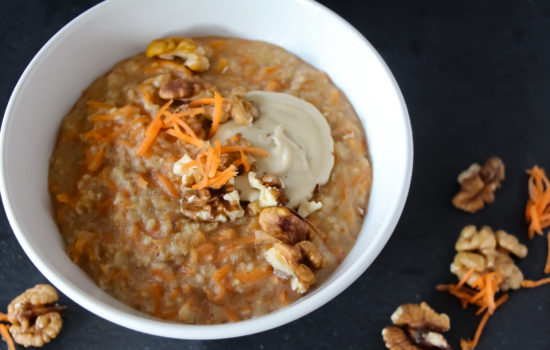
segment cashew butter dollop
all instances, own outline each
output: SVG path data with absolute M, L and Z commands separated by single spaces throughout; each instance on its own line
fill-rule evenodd
M 246 94 L 246 98 L 256 104 L 260 111 L 260 117 L 249 126 L 241 126 L 229 120 L 220 127 L 214 139 L 223 140 L 239 133 L 255 147 L 263 149 L 269 152 L 269 157 L 256 156 L 256 174 L 275 174 L 282 180 L 288 200 L 287 206 L 293 208 L 310 199 L 316 186 L 327 183 L 334 164 L 333 141 L 330 128 L 324 116 L 310 103 L 289 94 L 259 91 L 251 91 Z M 234 183 L 241 196 L 241 200 L 253 200 L 258 197 L 257 190 L 251 187 L 245 176 Z

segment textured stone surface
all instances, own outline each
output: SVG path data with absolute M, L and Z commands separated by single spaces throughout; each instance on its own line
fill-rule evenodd
M 393 236 L 380 256 L 363 276 L 333 301 L 309 315 L 288 325 L 258 335 L 222 341 L 176 341 L 136 333 L 96 317 L 61 295 L 60 303 L 68 306 L 65 325 L 59 337 L 43 349 L 346 349 L 383 348 L 381 329 L 390 323 L 390 315 L 399 304 L 426 301 L 436 309 L 450 316 L 452 328 L 446 335 L 453 348 L 458 348 L 458 338 L 473 336 L 478 320 L 471 310 L 462 310 L 459 304 L 447 294 L 434 291 L 435 284 L 456 281 L 448 270 L 454 254 L 453 246 L 462 227 L 468 224 L 488 225 L 516 233 L 522 242 L 526 243 L 526 227 L 522 218 L 527 193 L 525 169 L 537 163 L 549 170 L 550 92 L 550 46 L 550 4 L 542 1 L 416 1 L 402 0 L 352 1 L 324 0 L 326 4 L 358 28 L 371 42 L 385 59 L 400 85 L 410 112 L 415 142 L 415 164 L 411 190 L 404 214 Z M 10 94 L 25 66 L 44 43 L 66 23 L 91 6 L 96 1 L 44 0 L 0 1 L 0 112 L 4 110 Z M 514 293 L 489 322 L 480 342 L 480 349 L 548 348 L 548 324 L 550 316 L 547 287 Z M 507 166 L 507 177 L 494 203 L 475 215 L 461 212 L 451 207 L 451 198 L 457 192 L 456 175 L 474 161 L 482 162 L 492 155 L 499 155 Z M 2 210 L 0 217 L 0 311 L 14 297 L 27 288 L 46 281 L 27 258 L 14 237 Z M 547 246 L 540 237 L 528 244 L 529 256 L 517 263 L 528 278 L 540 278 Z

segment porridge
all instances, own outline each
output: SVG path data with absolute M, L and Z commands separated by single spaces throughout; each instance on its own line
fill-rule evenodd
M 120 62 L 88 87 L 62 122 L 56 146 L 50 160 L 49 187 L 55 210 L 55 219 L 66 245 L 67 255 L 103 289 L 129 306 L 162 319 L 185 323 L 206 324 L 233 322 L 265 314 L 291 303 L 324 281 L 338 266 L 353 246 L 363 222 L 372 183 L 372 173 L 364 130 L 350 103 L 325 74 L 281 48 L 265 42 L 228 38 L 161 38 L 150 43 L 146 51 Z

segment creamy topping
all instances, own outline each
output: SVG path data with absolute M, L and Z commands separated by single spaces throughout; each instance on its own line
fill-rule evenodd
M 328 123 L 320 112 L 310 103 L 288 94 L 259 91 L 253 91 L 246 94 L 246 98 L 254 102 L 260 111 L 260 118 L 249 126 L 239 125 L 232 121 L 227 122 L 220 126 L 214 139 L 223 140 L 239 133 L 255 147 L 263 149 L 269 152 L 269 157 L 256 157 L 256 173 L 261 174 L 273 174 L 278 176 L 283 182 L 286 194 L 289 200 L 287 206 L 292 208 L 310 199 L 317 184 L 322 185 L 328 182 L 334 162 L 333 147 L 333 141 Z M 236 186 L 239 191 L 242 200 L 253 200 L 258 197 L 257 190 L 251 188 L 250 183 L 244 179 L 237 179 Z

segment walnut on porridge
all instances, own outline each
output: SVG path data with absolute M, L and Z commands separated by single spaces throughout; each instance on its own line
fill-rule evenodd
M 406 304 L 398 307 L 391 317 L 394 326 L 390 326 L 386 327 L 382 330 L 382 334 L 386 347 L 391 350 L 411 350 L 434 349 L 451 349 L 448 343 L 442 334 L 450 329 L 450 318 L 445 314 L 439 314 L 432 309 L 427 303 L 423 302 L 419 304 Z
M 472 164 L 469 168 L 460 173 L 458 177 L 458 181 L 461 187 L 460 192 L 453 198 L 452 202 L 455 207 L 470 213 L 474 213 L 484 208 L 485 204 L 493 203 L 495 199 L 494 193 L 501 186 L 501 182 L 505 179 L 505 167 L 501 159 L 497 157 L 491 157 L 486 162 L 483 167 L 476 163 Z

